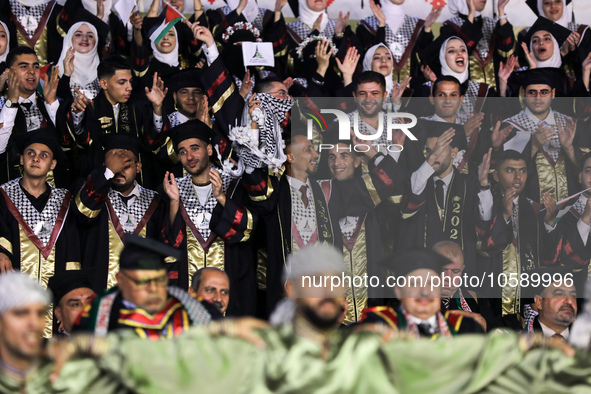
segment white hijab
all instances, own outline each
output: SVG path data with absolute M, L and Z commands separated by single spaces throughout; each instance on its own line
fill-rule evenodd
M 5 62 L 10 49 L 9 47 L 10 45 L 10 34 L 9 30 L 7 26 L 4 22 L 0 21 L 5 31 L 7 39 L 7 43 L 5 52 L 4 53 L 0 55 L 0 63 Z
M 387 46 L 382 43 L 373 46 L 368 49 L 364 57 L 363 64 L 363 71 L 372 71 L 372 65 L 373 57 L 375 52 L 379 47 L 383 47 L 387 49 L 390 53 L 393 60 L 394 58 L 390 50 Z M 388 76 L 385 76 L 386 82 L 386 90 L 390 95 L 394 87 L 393 76 L 393 72 L 392 69 Z M 390 0 L 385 0 L 388 1 Z
M 570 20 L 569 15 L 572 15 L 572 2 L 568 7 L 566 4 L 566 0 L 562 0 L 563 4 L 563 14 L 561 18 L 555 22 L 555 23 L 559 24 L 564 27 L 568 27 L 568 24 Z M 542 16 L 546 17 L 542 7 L 543 0 L 538 0 L 537 3 L 538 13 Z
M 447 63 L 445 58 L 446 50 L 446 46 L 448 42 L 452 39 L 456 39 L 460 41 L 465 44 L 463 40 L 457 36 L 453 36 L 444 41 L 440 49 L 439 58 L 441 65 L 441 75 L 449 75 L 454 77 L 460 81 L 460 83 L 464 83 L 469 77 L 469 64 L 466 65 L 464 72 L 460 73 L 453 71 Z
M 311 29 L 315 22 L 321 14 L 323 15 L 319 30 L 320 33 L 324 32 L 325 29 L 328 23 L 328 15 L 325 10 L 318 12 L 312 11 L 308 6 L 306 0 L 299 0 L 299 19 Z
M 466 17 L 469 13 L 469 9 L 466 0 L 448 0 L 448 8 L 451 14 L 455 16 L 458 16 L 459 14 L 466 15 Z M 475 14 L 476 18 L 477 17 L 481 15 L 481 13 L 477 11 Z M 542 0 L 537 0 L 540 1 Z
M 88 11 L 94 15 L 98 14 L 97 13 L 97 1 L 95 0 L 81 0 L 83 7 Z M 113 0 L 104 0 L 103 4 L 104 6 L 104 15 L 102 19 L 103 21 L 108 23 L 108 19 L 111 12 L 112 7 L 113 3 Z
M 252 23 L 256 18 L 258 16 L 259 10 L 256 0 L 248 0 L 247 4 L 242 13 L 247 21 Z M 231 10 L 235 10 L 238 6 L 241 0 L 227 0 L 228 5 Z
M 163 22 L 152 34 L 149 39 L 150 39 L 150 43 L 154 57 L 159 61 L 165 64 L 175 67 L 179 66 L 178 54 L 178 50 L 179 46 L 178 42 L 179 38 L 175 27 L 172 28 L 175 30 L 176 40 L 176 44 L 173 50 L 169 53 L 165 54 L 157 50 L 156 46 L 154 42 L 156 37 L 163 31 L 167 24 L 166 22 Z
M 536 58 L 538 68 L 557 68 L 561 67 L 562 63 L 559 46 L 556 39 L 551 35 L 552 40 L 554 49 L 554 53 L 550 59 L 543 61 L 541 61 Z M 529 51 L 533 53 L 532 44 L 530 39 Z
M 91 30 L 95 36 L 95 45 L 89 52 L 84 54 L 76 52 L 75 51 L 73 65 L 74 65 L 74 70 L 71 76 L 71 81 L 82 86 L 85 86 L 93 81 L 97 78 L 97 68 L 100 62 L 97 50 L 97 46 L 99 38 L 95 27 L 91 24 L 87 22 L 77 22 L 70 27 L 63 41 L 63 45 L 61 54 L 57 64 L 59 67 L 59 77 L 63 76 L 64 72 L 64 67 L 63 63 L 69 48 L 72 47 L 72 39 L 78 28 L 82 25 L 87 25 Z
M 380 0 L 381 8 L 386 18 L 386 22 L 388 26 L 393 33 L 396 33 L 404 23 L 405 13 L 402 5 L 393 4 L 391 0 Z
M 40 5 L 45 4 L 49 2 L 49 0 L 17 0 L 20 4 L 26 7 L 34 7 Z

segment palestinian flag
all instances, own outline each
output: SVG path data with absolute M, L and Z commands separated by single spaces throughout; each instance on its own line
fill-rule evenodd
M 181 21 L 186 18 L 166 1 L 165 2 L 167 5 L 163 10 L 159 18 L 163 20 L 162 24 L 150 35 L 150 39 L 156 44 L 173 28 L 175 24 Z
M 576 202 L 581 194 L 591 189 L 591 187 L 580 192 L 566 198 L 562 200 L 557 203 L 558 208 L 558 212 L 556 218 L 554 219 L 554 223 L 558 223 L 561 219 L 570 209 Z

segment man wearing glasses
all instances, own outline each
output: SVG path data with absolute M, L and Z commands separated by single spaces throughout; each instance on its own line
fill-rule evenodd
M 512 149 L 524 154 L 531 162 L 532 169 L 526 191 L 527 196 L 536 201 L 542 201 L 542 196 L 546 191 L 556 202 L 578 192 L 578 159 L 582 155 L 573 143 L 576 135 L 576 124 L 574 120 L 563 114 L 553 110 L 551 106 L 555 95 L 554 83 L 548 71 L 543 69 L 533 69 L 527 72 L 521 87 L 521 95 L 526 108 L 517 114 L 505 120 L 505 126 L 510 125 L 514 126 L 514 131 L 504 145 L 504 150 Z
M 204 305 L 200 303 L 186 292 L 176 287 L 168 286 L 168 277 L 165 259 L 176 259 L 180 256 L 179 252 L 159 242 L 134 235 L 129 235 L 119 260 L 120 268 L 116 275 L 117 286 L 94 300 L 91 305 L 87 306 L 79 318 L 74 331 L 90 331 L 99 336 L 105 336 L 108 332 L 118 329 L 132 329 L 142 338 L 153 340 L 176 337 L 194 324 L 208 324 L 211 320 L 211 315 Z

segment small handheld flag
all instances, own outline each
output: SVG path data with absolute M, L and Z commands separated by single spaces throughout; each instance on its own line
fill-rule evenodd
M 169 1 L 163 0 L 166 5 L 165 9 L 163 10 L 164 16 L 164 21 L 162 25 L 154 31 L 150 37 L 154 44 L 158 44 L 163 37 L 174 27 L 174 25 L 182 20 L 186 20 L 187 19 L 168 2 Z

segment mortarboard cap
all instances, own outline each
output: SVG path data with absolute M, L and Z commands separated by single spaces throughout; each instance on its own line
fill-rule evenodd
M 22 154 L 26 148 L 33 144 L 37 143 L 46 145 L 52 152 L 55 160 L 59 161 L 65 158 L 65 156 L 59 144 L 53 128 L 49 127 L 45 127 L 40 129 L 25 133 L 14 135 L 14 142 L 19 152 Z
M 183 141 L 188 139 L 195 138 L 200 139 L 210 145 L 213 137 L 213 130 L 207 125 L 201 121 L 197 119 L 193 119 L 179 125 L 175 127 L 170 130 L 174 144 L 175 150 L 178 150 L 178 145 Z
M 200 77 L 201 73 L 199 69 L 185 69 L 174 73 L 168 78 L 167 85 L 170 92 L 177 92 L 183 88 L 199 88 L 204 91 L 205 90 L 202 83 L 200 81 Z
M 124 247 L 120 255 L 119 260 L 120 269 L 143 270 L 155 270 L 166 269 L 166 259 L 171 257 L 177 261 L 180 257 L 180 253 L 178 250 L 152 239 L 146 238 L 132 234 L 127 234 Z
M 135 137 L 131 135 L 123 133 L 111 133 L 109 134 L 105 134 L 101 136 L 103 151 L 105 155 L 109 150 L 116 149 L 123 149 L 128 150 L 134 153 L 138 159 L 140 147 L 139 140 Z
M 48 287 L 51 291 L 54 297 L 54 306 L 57 306 L 62 298 L 68 293 L 73 290 L 81 288 L 87 288 L 92 289 L 90 278 L 88 272 L 77 270 L 69 270 L 67 271 L 59 272 L 49 279 L 48 283 Z
M 405 276 L 415 270 L 422 269 L 429 269 L 434 271 L 439 275 L 442 271 L 443 267 L 451 263 L 451 261 L 433 250 L 421 247 L 414 247 L 406 250 L 401 253 L 382 260 L 382 265 L 393 271 L 398 276 Z
M 529 48 L 532 37 L 536 32 L 541 31 L 548 31 L 555 38 L 560 48 L 564 42 L 565 42 L 571 33 L 571 30 L 564 27 L 543 17 L 538 17 L 538 18 L 528 31 L 525 37 L 525 41 Z

